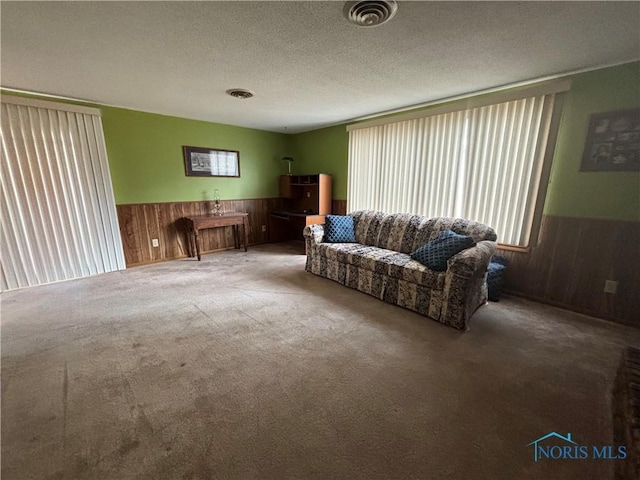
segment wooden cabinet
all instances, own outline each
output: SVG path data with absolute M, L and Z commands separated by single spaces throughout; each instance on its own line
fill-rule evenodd
M 331 213 L 332 199 L 332 176 L 327 174 L 313 174 L 309 175 L 281 175 L 280 180 L 280 196 L 282 200 L 282 210 L 271 212 L 269 225 L 270 241 L 275 242 L 293 239 L 302 239 L 302 231 L 306 225 L 324 223 L 324 216 Z
M 280 195 L 284 200 L 284 210 L 294 213 L 306 213 L 316 215 L 325 215 L 331 213 L 332 190 L 332 179 L 331 175 L 325 174 L 314 174 L 312 175 L 282 175 L 280 178 Z
M 292 184 L 292 176 L 288 175 L 281 175 L 280 180 L 279 186 L 280 197 L 284 199 L 291 199 L 295 198 L 293 191 Z

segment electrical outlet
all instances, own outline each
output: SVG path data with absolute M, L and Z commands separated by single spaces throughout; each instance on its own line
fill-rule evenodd
M 155 247 L 159 247 L 159 240 L 157 239 L 152 239 L 152 246 Z
M 267 231 L 267 227 L 266 225 L 262 225 L 262 232 L 266 232 Z
M 309 198 L 310 198 L 310 193 L 312 192 L 307 191 L 306 193 L 306 197 Z
M 604 289 L 604 293 L 613 294 L 617 293 L 618 282 L 616 281 L 610 280 L 606 280 L 605 282 Z

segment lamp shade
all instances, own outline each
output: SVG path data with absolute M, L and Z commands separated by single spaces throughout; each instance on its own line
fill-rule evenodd
M 287 156 L 281 158 L 283 159 L 281 160 L 289 162 L 288 163 L 288 174 L 291 175 L 291 164 L 294 160 L 293 157 Z

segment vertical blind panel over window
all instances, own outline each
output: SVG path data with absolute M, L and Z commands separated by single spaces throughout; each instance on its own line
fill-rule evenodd
M 125 265 L 104 141 L 101 119 L 98 115 L 9 103 L 3 96 L 1 132 L 2 160 L 1 164 L 2 200 L 1 222 L 2 290 L 31 286 L 123 269 Z
M 348 210 L 373 209 L 390 213 L 407 212 L 433 217 L 440 216 L 461 217 L 485 223 L 497 229 L 499 243 L 527 246 L 532 225 L 554 98 L 550 94 L 387 124 L 351 130 L 349 143 Z

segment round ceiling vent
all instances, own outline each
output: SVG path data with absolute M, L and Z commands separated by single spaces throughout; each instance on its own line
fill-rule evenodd
M 230 89 L 226 91 L 227 94 L 233 97 L 240 99 L 248 99 L 254 96 L 254 93 L 249 90 L 245 89 L 240 89 L 236 88 L 234 89 Z
M 346 2 L 344 9 L 344 13 L 347 19 L 352 23 L 359 26 L 368 27 L 378 26 L 384 24 L 394 16 L 398 8 L 395 0 L 362 0 L 360 1 L 352 1 Z

